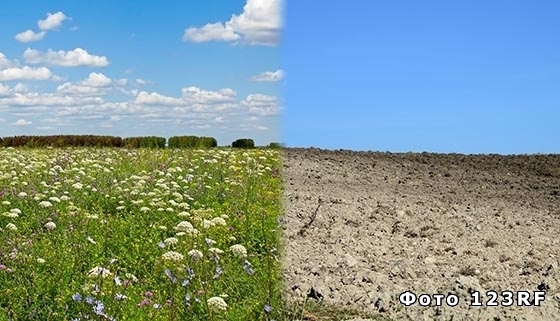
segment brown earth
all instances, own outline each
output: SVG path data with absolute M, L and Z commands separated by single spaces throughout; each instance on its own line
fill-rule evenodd
M 285 191 L 285 215 L 282 222 L 285 246 L 283 273 L 286 299 L 295 302 L 318 299 L 328 303 L 352 307 L 400 320 L 450 320 L 452 315 L 454 320 L 560 320 L 560 155 L 483 155 L 392 153 L 336 151 L 313 149 L 285 149 L 282 156 Z M 538 306 L 520 306 L 502 307 L 488 307 L 486 291 L 499 291 L 498 304 L 504 301 L 501 291 L 530 291 L 533 305 L 534 291 L 546 291 L 546 299 Z M 456 294 L 460 303 L 454 307 L 444 305 L 423 307 L 417 304 L 407 307 L 399 302 L 399 294 L 409 290 L 417 294 Z M 470 306 L 473 291 L 480 291 L 482 306 Z

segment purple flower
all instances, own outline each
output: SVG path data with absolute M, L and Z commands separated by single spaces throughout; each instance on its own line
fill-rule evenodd
M 252 275 L 254 274 L 254 269 L 253 271 L 251 263 L 246 260 L 243 267 L 244 269 L 247 273 L 247 274 Z
M 268 304 L 267 303 L 264 307 L 264 311 L 268 313 L 270 313 L 272 311 L 272 307 Z
M 217 279 L 223 272 L 223 270 L 220 266 L 216 266 L 215 272 L 216 270 L 215 276 L 214 274 L 213 279 Z
M 177 283 L 177 279 L 169 269 L 166 269 L 165 271 L 165 275 L 171 280 L 173 284 Z
M 148 305 L 150 304 L 150 300 L 148 299 L 144 299 L 139 303 L 137 305 L 138 307 L 142 307 L 143 306 Z
M 72 299 L 77 302 L 78 302 L 82 300 L 82 298 L 81 294 L 77 293 L 76 293 L 72 295 Z
M 94 313 L 98 315 L 104 315 L 104 305 L 101 301 L 97 300 L 94 305 L 93 308 Z

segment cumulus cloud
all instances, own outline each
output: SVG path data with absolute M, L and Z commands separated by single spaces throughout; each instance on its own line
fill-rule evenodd
M 16 126 L 23 126 L 32 124 L 32 122 L 30 121 L 28 121 L 22 118 L 20 119 L 19 119 L 13 123 L 12 124 Z
M 119 89 L 122 91 L 126 91 L 121 87 L 127 84 L 126 79 L 121 79 L 114 81 L 102 73 L 91 72 L 87 78 L 81 81 L 73 83 L 71 82 L 67 82 L 57 87 L 56 93 L 65 95 L 82 96 L 104 95 L 113 89 Z
M 197 87 L 191 86 L 182 89 L 182 97 L 186 103 L 195 104 L 217 104 L 231 102 L 235 101 L 237 94 L 233 89 L 227 88 L 221 89 L 217 91 L 211 91 L 203 90 Z
M 183 38 L 184 41 L 196 42 L 198 43 L 202 42 L 215 41 L 232 41 L 237 40 L 242 37 L 234 31 L 230 25 L 225 25 L 219 22 L 217 23 L 210 23 L 200 28 L 190 27 L 186 29 Z
M 25 80 L 47 80 L 53 77 L 52 72 L 48 68 L 44 67 L 32 68 L 34 67 L 23 66 L 25 67 L 17 67 L 7 68 L 0 71 L 0 81 Z
M 180 105 L 185 103 L 181 99 L 177 98 L 170 97 L 163 95 L 154 92 L 150 93 L 144 91 L 140 91 L 136 97 L 135 103 L 141 105 Z
M 188 27 L 184 32 L 183 41 L 200 43 L 201 42 L 215 41 L 238 42 L 251 45 L 259 45 L 274 46 L 279 43 L 280 33 L 282 26 L 282 9 L 281 0 L 247 0 L 242 13 L 238 15 L 233 14 L 230 20 L 223 22 L 209 23 L 201 27 Z
M 69 51 L 59 50 L 61 51 L 54 51 L 51 49 L 44 53 L 37 50 L 28 48 L 24 53 L 24 58 L 26 62 L 35 64 L 40 63 L 44 63 L 52 65 L 67 67 L 85 66 L 96 67 L 104 67 L 109 65 L 108 59 L 104 56 L 91 55 L 86 50 L 79 48 Z
M 23 93 L 28 91 L 28 90 L 27 86 L 21 83 L 17 83 L 15 87 L 14 85 L 13 91 L 17 93 Z
M 60 11 L 53 14 L 47 12 L 46 18 L 42 20 L 37 20 L 37 25 L 41 31 L 37 32 L 30 29 L 19 33 L 14 36 L 17 41 L 25 43 L 37 41 L 41 40 L 46 36 L 47 31 L 54 30 L 58 29 L 62 24 L 64 20 L 68 20 L 72 19 L 68 17 Z
M 267 71 L 260 74 L 256 75 L 251 78 L 252 81 L 263 82 L 273 82 L 280 81 L 284 76 L 284 71 L 279 69 L 273 72 L 271 71 Z
M 241 101 L 241 105 L 248 108 L 250 113 L 262 116 L 273 116 L 278 115 L 281 109 L 278 104 L 278 98 L 274 96 L 265 95 L 261 94 L 249 94 L 245 99 Z
M 1 82 L 0 85 L 0 97 L 7 96 L 9 96 L 11 93 L 9 86 L 5 85 L 4 86 Z
M 13 67 L 17 65 L 16 63 L 9 60 L 4 54 L 0 52 L 0 69 L 11 67 Z
M 46 32 L 45 31 L 35 32 L 31 30 L 26 30 L 26 31 L 16 34 L 14 38 L 19 41 L 22 42 L 26 43 L 31 42 L 42 40 L 46 34 Z
M 37 27 L 38 25 L 39 29 L 44 31 L 56 29 L 60 27 L 65 20 L 70 20 L 70 18 L 66 16 L 63 12 L 59 11 L 53 14 L 49 13 L 48 12 L 45 19 L 43 20 L 39 20 L 37 23 Z

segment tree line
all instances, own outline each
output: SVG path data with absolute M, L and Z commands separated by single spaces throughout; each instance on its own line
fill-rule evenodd
M 211 148 L 218 147 L 218 142 L 214 137 L 184 136 L 174 136 L 169 138 L 153 136 L 142 136 L 121 138 L 117 136 L 91 135 L 61 135 L 31 136 L 23 135 L 21 136 L 0 137 L 0 147 L 54 147 L 58 148 L 63 147 L 111 147 L 134 148 L 151 148 L 155 149 L 172 148 Z M 239 138 L 226 147 L 240 148 L 256 148 L 253 139 L 247 138 Z M 273 142 L 266 147 L 273 148 L 282 148 L 281 143 Z

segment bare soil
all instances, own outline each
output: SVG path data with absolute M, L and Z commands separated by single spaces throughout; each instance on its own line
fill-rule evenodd
M 452 154 L 331 151 L 312 149 L 285 149 L 282 153 L 285 194 L 285 214 L 283 218 L 284 248 L 283 274 L 286 299 L 294 303 L 306 300 L 322 300 L 326 303 L 353 307 L 399 320 L 451 320 L 497 320 L 560 320 L 560 155 L 470 155 Z M 455 294 L 460 302 L 454 307 L 434 305 L 423 307 L 416 303 L 408 307 L 399 302 L 399 295 L 406 291 L 422 294 Z M 497 303 L 507 302 L 500 292 L 508 290 L 516 295 L 521 291 L 529 291 L 532 306 L 519 306 L 515 295 L 513 307 L 487 306 L 486 290 L 499 292 Z M 535 307 L 534 291 L 546 291 L 545 300 Z M 471 306 L 474 291 L 480 292 L 482 306 Z

